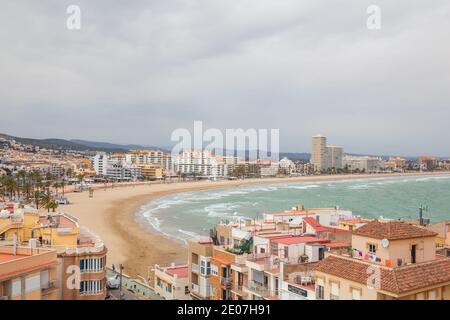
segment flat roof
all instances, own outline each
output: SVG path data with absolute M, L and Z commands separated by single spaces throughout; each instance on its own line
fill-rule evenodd
M 319 238 L 310 236 L 293 236 L 289 237 L 276 239 L 270 240 L 276 243 L 284 244 L 288 245 L 295 244 L 304 243 L 315 242 L 322 243 L 329 242 L 329 240 Z
M 278 216 L 283 216 L 302 215 L 319 214 L 319 213 L 323 214 L 324 213 L 330 214 L 338 212 L 349 212 L 350 210 L 339 209 L 333 208 L 311 208 L 313 209 L 295 210 L 289 210 L 282 212 L 266 212 L 265 214 L 269 215 Z
M 21 259 L 29 256 L 30 255 L 19 254 L 15 255 L 11 253 L 0 253 L 0 263 L 4 263 L 13 261 Z
M 184 278 L 188 276 L 188 266 L 179 266 L 177 267 L 170 267 L 165 270 L 166 273 L 172 276 L 178 275 L 176 276 L 179 278 Z

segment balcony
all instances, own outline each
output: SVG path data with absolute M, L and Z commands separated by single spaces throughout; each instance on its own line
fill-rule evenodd
M 42 286 L 41 289 L 41 293 L 42 295 L 46 295 L 52 292 L 57 289 L 58 289 L 57 281 L 55 280 L 51 281 L 50 281 Z
M 192 263 L 191 266 L 191 271 L 197 273 L 199 273 L 199 265 L 197 264 Z
M 260 283 L 255 281 L 249 281 L 247 285 L 247 290 L 254 294 L 255 294 L 262 297 L 263 296 L 267 295 L 269 290 L 268 289 L 267 287 Z
M 279 294 L 278 289 L 274 290 L 270 290 L 269 288 L 258 282 L 254 281 L 249 281 L 247 286 L 246 289 L 253 294 L 259 296 L 263 298 L 273 299 L 277 299 L 278 295 Z
M 232 280 L 231 279 L 226 277 L 222 277 L 221 280 L 221 285 L 228 288 L 231 287 L 232 283 Z
M 192 284 L 191 287 L 191 292 L 196 293 L 198 294 L 199 292 L 199 285 L 195 284 Z
M 233 284 L 231 288 L 231 291 L 237 295 L 242 296 L 240 297 L 246 298 L 248 296 L 248 292 L 244 290 L 244 286 L 236 284 Z

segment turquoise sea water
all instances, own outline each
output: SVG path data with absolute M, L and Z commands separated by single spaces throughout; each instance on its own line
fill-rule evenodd
M 333 207 L 337 205 L 343 208 L 352 210 L 356 214 L 367 217 L 378 217 L 412 219 L 418 218 L 418 209 L 420 205 L 427 205 L 429 209 L 424 216 L 435 222 L 450 218 L 450 175 L 430 177 L 403 177 L 325 182 L 297 183 L 245 186 L 229 189 L 189 192 L 177 194 L 157 199 L 142 206 L 137 213 L 141 223 L 148 224 L 168 236 L 183 241 L 197 235 L 209 235 L 209 229 L 222 220 L 230 220 L 242 217 L 256 218 L 266 211 L 285 211 L 298 204 L 303 204 L 307 207 Z

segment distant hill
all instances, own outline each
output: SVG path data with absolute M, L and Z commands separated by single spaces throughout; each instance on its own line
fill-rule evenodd
M 95 150 L 84 145 L 78 144 L 77 143 L 62 139 L 51 138 L 49 139 L 37 139 L 17 137 L 4 134 L 0 134 L 0 138 L 1 137 L 8 140 L 14 140 L 18 142 L 23 144 L 27 144 L 40 147 L 40 148 L 44 148 L 60 150 L 66 150 L 87 151 L 93 151 Z
M 70 141 L 74 143 L 92 148 L 96 149 L 97 150 L 101 149 L 116 150 L 135 150 L 154 149 L 158 149 L 163 151 L 167 151 L 155 146 L 145 146 L 133 144 L 129 144 L 125 145 L 111 143 L 105 142 L 90 141 L 77 139 L 71 139 Z
M 36 146 L 43 148 L 58 150 L 92 151 L 119 152 L 125 151 L 133 149 L 158 149 L 164 150 L 155 146 L 146 146 L 130 144 L 131 145 L 123 145 L 104 142 L 99 142 L 76 139 L 69 140 L 53 138 L 45 139 L 40 139 L 26 138 L 18 137 L 0 133 L 0 137 L 9 140 L 14 140 L 20 143 L 25 144 Z
M 311 156 L 311 154 L 309 153 L 292 153 L 294 152 L 286 153 L 280 152 L 279 156 L 280 158 L 281 159 L 285 157 L 286 157 L 291 160 L 295 161 L 296 160 L 309 160 Z

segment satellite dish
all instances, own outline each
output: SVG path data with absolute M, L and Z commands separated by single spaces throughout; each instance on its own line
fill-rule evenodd
M 381 246 L 384 248 L 388 248 L 389 246 L 389 241 L 388 239 L 385 239 L 381 240 Z

